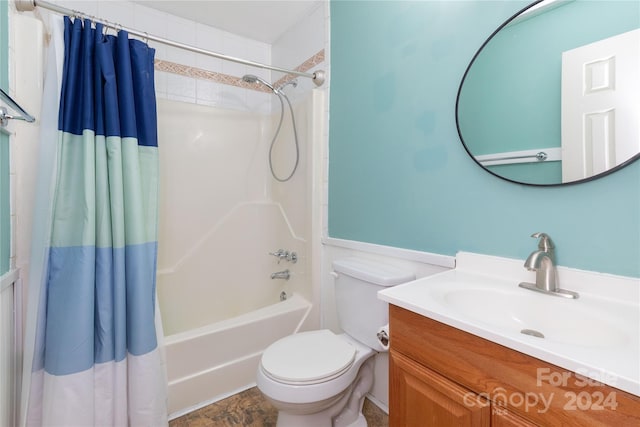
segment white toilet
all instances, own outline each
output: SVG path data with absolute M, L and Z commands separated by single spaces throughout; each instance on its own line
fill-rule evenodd
M 366 427 L 367 423 L 362 413 L 364 398 L 373 385 L 374 354 L 380 351 L 386 351 L 377 338 L 377 331 L 388 322 L 387 304 L 377 298 L 377 292 L 383 288 L 413 280 L 415 275 L 397 268 L 354 258 L 333 261 L 336 305 L 340 324 L 345 333 L 338 335 L 327 329 L 300 333 L 283 338 L 275 342 L 264 351 L 257 374 L 257 386 L 269 401 L 279 410 L 277 427 Z

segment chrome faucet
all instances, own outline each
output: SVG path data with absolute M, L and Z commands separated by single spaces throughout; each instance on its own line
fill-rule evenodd
M 527 270 L 536 272 L 536 283 L 521 282 L 518 286 L 528 289 L 547 294 L 571 298 L 578 298 L 579 295 L 575 292 L 560 289 L 557 283 L 557 273 L 556 271 L 554 245 L 550 237 L 545 233 L 533 233 L 531 237 L 540 239 L 538 245 L 538 250 L 532 252 L 526 260 L 524 266 Z
M 282 259 L 284 259 L 289 262 L 296 263 L 298 258 L 296 252 L 293 251 L 291 252 L 283 249 L 279 249 L 275 252 L 269 252 L 269 255 L 272 255 L 278 258 L 278 265 Z
M 524 265 L 527 270 L 536 272 L 536 287 L 543 291 L 550 292 L 554 292 L 558 289 L 557 285 L 555 263 L 555 256 L 553 242 L 547 234 L 543 233 L 535 233 L 531 236 L 535 238 L 540 238 L 537 251 L 532 252 L 526 260 Z
M 271 279 L 280 279 L 289 280 L 290 278 L 290 272 L 288 269 L 286 270 L 272 273 L 271 275 Z

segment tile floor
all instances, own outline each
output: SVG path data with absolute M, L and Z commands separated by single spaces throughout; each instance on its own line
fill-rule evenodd
M 173 420 L 169 423 L 169 427 L 234 427 L 238 426 L 247 427 L 276 427 L 277 411 L 264 398 L 258 389 L 254 387 L 225 399 Z M 388 416 L 380 409 L 366 399 L 363 412 L 368 422 L 369 427 L 388 427 Z

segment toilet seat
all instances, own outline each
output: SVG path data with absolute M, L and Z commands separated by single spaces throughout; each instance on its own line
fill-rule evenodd
M 261 362 L 261 368 L 265 375 L 278 382 L 289 384 L 301 385 L 316 384 L 328 381 L 340 376 L 351 367 L 354 362 L 356 354 L 356 348 L 349 342 L 339 337 L 329 330 L 318 330 L 291 335 L 277 341 L 264 351 Z

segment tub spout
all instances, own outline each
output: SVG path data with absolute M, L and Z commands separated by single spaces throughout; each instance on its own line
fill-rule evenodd
M 271 275 L 271 279 L 280 279 L 289 280 L 290 278 L 290 272 L 288 269 L 286 270 L 272 273 Z

